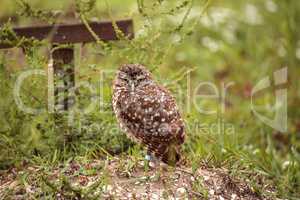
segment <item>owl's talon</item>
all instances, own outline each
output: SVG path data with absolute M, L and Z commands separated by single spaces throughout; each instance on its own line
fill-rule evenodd
M 158 163 L 156 158 L 151 155 L 152 154 L 147 154 L 145 157 L 145 166 L 153 169 L 156 168 Z
M 150 161 L 149 163 L 149 167 L 154 168 L 152 169 L 156 168 L 156 164 L 157 163 L 153 162 Z

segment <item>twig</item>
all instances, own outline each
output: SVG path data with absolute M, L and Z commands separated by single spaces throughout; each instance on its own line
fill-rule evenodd
M 195 195 L 203 198 L 204 196 L 200 193 L 196 192 L 192 190 L 189 190 L 187 191 Z
M 195 176 L 192 172 L 185 170 L 181 168 L 176 168 L 176 170 L 183 172 L 190 175 Z
M 88 22 L 84 14 L 80 13 L 79 12 L 80 18 L 81 20 L 86 27 L 87 29 L 94 38 L 95 39 L 97 44 L 99 44 L 106 49 L 108 48 L 108 44 L 106 43 L 98 37 L 98 35 L 93 31 Z

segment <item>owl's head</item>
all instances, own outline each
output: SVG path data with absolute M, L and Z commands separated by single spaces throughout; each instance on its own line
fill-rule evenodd
M 118 75 L 118 79 L 123 81 L 129 85 L 132 86 L 136 87 L 141 84 L 144 83 L 151 81 L 152 81 L 151 73 L 143 66 L 139 64 L 125 64 L 120 67 Z

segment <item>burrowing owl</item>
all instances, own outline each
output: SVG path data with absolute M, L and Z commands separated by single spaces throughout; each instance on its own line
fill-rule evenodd
M 166 163 L 171 164 L 177 163 L 180 159 L 180 146 L 184 141 L 185 133 L 184 124 L 177 107 L 175 100 L 171 95 L 168 90 L 162 86 L 157 84 L 152 78 L 151 74 L 144 66 L 137 64 L 126 64 L 121 66 L 118 72 L 117 72 L 113 87 L 113 110 L 121 127 L 131 139 L 138 142 L 147 147 L 149 152 Z

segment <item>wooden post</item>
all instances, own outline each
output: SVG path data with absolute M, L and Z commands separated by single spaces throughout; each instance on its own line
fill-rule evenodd
M 55 45 L 52 54 L 53 63 L 54 75 L 54 85 L 55 105 L 55 109 L 56 111 L 67 110 L 74 104 L 75 99 L 74 98 L 76 97 L 69 97 L 70 91 L 75 85 L 74 62 L 74 51 L 73 47 L 65 48 L 60 48 L 56 49 Z

